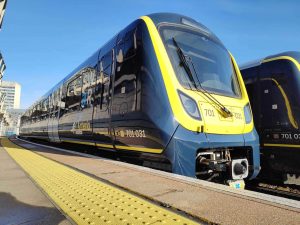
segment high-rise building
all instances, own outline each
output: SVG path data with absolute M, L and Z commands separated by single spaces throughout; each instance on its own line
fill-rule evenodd
M 6 110 L 6 109 L 13 108 L 19 108 L 20 106 L 20 95 L 21 87 L 19 84 L 11 82 L 2 82 L 3 75 L 6 68 L 2 54 L 0 52 L 0 136 L 3 135 L 3 132 L 5 124 L 8 124 L 5 118 Z M 0 29 L 1 31 L 4 16 L 7 4 L 7 0 L 0 0 Z
M 4 15 L 7 3 L 7 0 L 0 0 L 0 28 L 1 30 Z
M 2 99 L 2 101 L 1 108 L 3 112 L 3 110 L 12 109 L 10 108 L 16 109 L 20 108 L 20 103 L 21 89 L 21 85 L 16 82 L 5 81 L 1 81 L 3 82 L 0 85 L 0 90 L 1 96 L 0 103 Z
M 1 31 L 3 20 L 4 14 L 6 9 L 7 1 L 8 0 L 0 0 L 0 29 Z M 0 52 L 0 84 L 4 73 L 4 71 L 6 68 L 2 54 Z M 1 92 L 0 94 L 0 99 L 1 97 Z M 1 98 L 0 100 L 0 105 L 1 103 Z
M 0 84 L 2 79 L 2 78 L 4 74 L 4 72 L 6 68 L 6 66 L 2 55 L 0 52 Z

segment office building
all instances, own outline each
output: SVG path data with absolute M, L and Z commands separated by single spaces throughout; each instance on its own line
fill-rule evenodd
M 0 105 L 2 112 L 3 110 L 12 109 L 16 109 L 20 108 L 20 103 L 21 89 L 21 85 L 16 82 L 5 81 L 1 81 L 3 82 L 0 85 L 0 91 L 1 95 L 0 97 L 1 107 Z

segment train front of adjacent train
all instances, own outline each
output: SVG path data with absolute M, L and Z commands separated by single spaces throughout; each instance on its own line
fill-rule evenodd
M 285 181 L 292 183 L 299 184 L 300 168 L 299 162 L 300 158 L 299 150 L 300 146 L 300 104 L 299 100 L 300 90 L 300 52 L 292 51 L 288 52 L 284 52 L 248 63 L 240 67 L 249 95 L 252 106 L 254 119 L 257 130 L 260 137 L 261 151 L 261 160 L 262 170 L 259 176 L 270 180 Z
M 165 116 L 165 123 L 162 127 L 162 132 L 168 132 L 169 127 L 168 122 L 178 125 L 163 152 L 171 162 L 173 172 L 184 175 L 212 180 L 220 178 L 229 182 L 247 178 L 251 179 L 256 177 L 260 169 L 259 152 L 259 139 L 253 124 L 252 114 L 247 93 L 238 67 L 234 59 L 216 36 L 204 26 L 187 17 L 174 14 L 154 14 L 141 18 L 146 24 L 153 47 L 159 66 L 172 116 Z

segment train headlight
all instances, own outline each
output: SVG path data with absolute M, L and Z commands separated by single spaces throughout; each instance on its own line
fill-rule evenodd
M 201 116 L 199 110 L 197 106 L 197 103 L 191 98 L 183 93 L 179 91 L 178 92 L 179 96 L 183 106 L 186 112 L 192 117 L 196 119 L 201 120 Z
M 249 124 L 252 120 L 252 116 L 251 109 L 249 103 L 246 105 L 245 104 L 244 111 L 245 120 L 246 124 Z

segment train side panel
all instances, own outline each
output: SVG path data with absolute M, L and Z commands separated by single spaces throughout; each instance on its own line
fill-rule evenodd
M 162 153 L 177 125 L 178 125 L 173 119 L 161 74 L 151 40 L 146 25 L 142 20 L 139 20 L 126 28 L 118 37 L 118 44 L 116 48 L 116 69 L 113 86 L 112 119 L 112 126 L 114 130 L 115 138 L 115 146 L 117 150 L 123 150 L 155 153 L 157 154 Z

